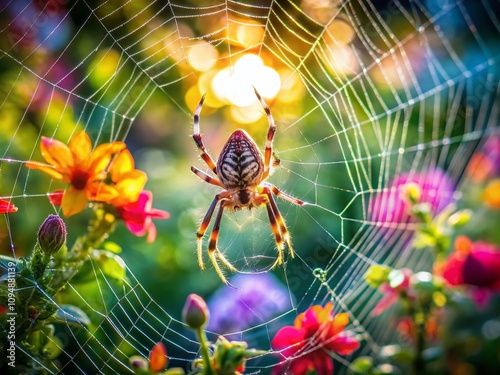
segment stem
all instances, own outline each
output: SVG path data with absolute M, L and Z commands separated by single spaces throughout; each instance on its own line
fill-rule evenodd
M 107 213 L 103 208 L 98 208 L 94 210 L 93 215 L 89 223 L 88 233 L 78 238 L 71 249 L 66 253 L 64 258 L 58 258 L 56 268 L 59 270 L 54 277 L 50 286 L 54 295 L 70 281 L 87 259 L 87 257 L 93 249 L 98 248 L 107 237 L 115 228 L 116 219 L 114 215 Z
M 198 340 L 200 344 L 200 350 L 202 355 L 204 366 L 204 374 L 207 375 L 213 375 L 214 373 L 213 369 L 212 368 L 210 358 L 210 354 L 208 348 L 208 341 L 206 337 L 205 333 L 202 327 L 199 327 L 195 332 Z
M 416 339 L 415 352 L 415 356 L 413 366 L 413 371 L 415 375 L 425 375 L 425 361 L 423 357 L 423 352 L 425 348 L 426 340 L 425 336 L 426 332 L 426 328 L 427 314 L 424 314 L 424 317 L 421 322 L 416 323 L 417 335 Z

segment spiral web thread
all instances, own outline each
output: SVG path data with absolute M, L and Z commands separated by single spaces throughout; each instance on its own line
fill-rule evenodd
M 458 186 L 469 158 L 480 143 L 498 129 L 498 64 L 500 58 L 496 36 L 500 27 L 497 2 L 484 0 L 472 4 L 466 1 L 393 1 L 383 8 L 370 0 L 332 1 L 322 23 L 313 17 L 303 3 L 284 0 L 254 3 L 242 1 L 145 2 L 133 1 L 106 1 L 99 5 L 80 0 L 63 4 L 67 12 L 61 14 L 62 0 L 35 6 L 29 2 L 3 2 L 0 14 L 3 21 L 0 61 L 16 70 L 1 88 L 0 113 L 12 113 L 3 123 L 10 140 L 0 152 L 1 168 L 16 177 L 12 181 L 2 178 L 2 199 L 10 199 L 22 209 L 43 200 L 52 187 L 36 192 L 29 182 L 36 177 L 22 165 L 37 153 L 38 144 L 22 145 L 23 128 L 38 110 L 38 134 L 68 141 L 82 123 L 95 141 L 126 140 L 138 117 L 153 95 L 162 92 L 168 104 L 185 114 L 175 130 L 189 135 L 192 110 L 171 92 L 197 77 L 198 72 L 188 67 L 189 52 L 205 41 L 221 52 L 216 62 L 231 66 L 245 51 L 270 56 L 300 79 L 305 90 L 303 114 L 285 122 L 275 113 L 278 130 L 276 142 L 281 162 L 279 175 L 288 175 L 287 192 L 309 202 L 304 208 L 282 208 L 295 240 L 301 236 L 292 230 L 297 220 L 310 220 L 314 251 L 289 261 L 281 270 L 290 293 L 290 310 L 234 335 L 251 343 L 264 339 L 270 352 L 248 361 L 247 372 L 267 372 L 277 357 L 270 346 L 277 327 L 311 305 L 333 300 L 337 311 L 348 311 L 351 321 L 350 327 L 364 343 L 358 355 L 372 355 L 397 336 L 384 319 L 375 319 L 370 315 L 377 301 L 363 277 L 370 264 L 382 263 L 419 270 L 428 269 L 431 259 L 427 252 L 405 252 L 414 229 L 411 225 L 377 222 L 369 216 L 375 194 L 385 191 L 392 177 L 403 172 L 414 173 L 429 168 L 442 167 Z M 92 327 L 75 323 L 72 313 L 63 311 L 65 329 L 59 333 L 65 364 L 60 373 L 129 373 L 128 357 L 132 354 L 147 356 L 152 345 L 162 340 L 185 369 L 198 355 L 198 345 L 179 319 L 179 313 L 155 302 L 134 275 L 134 264 L 127 267 L 128 280 L 118 289 L 94 262 L 93 275 L 100 282 L 96 305 L 69 283 L 69 287 L 93 313 L 99 323 Z M 95 72 L 95 66 L 110 50 L 117 51 L 115 72 L 97 89 L 83 90 Z M 18 255 L 15 216 L 6 216 L 2 247 L 14 256 Z M 262 37 L 244 49 L 234 47 L 235 27 L 240 24 L 255 29 Z M 338 25 L 349 25 L 354 35 L 348 46 L 333 42 Z M 42 63 L 36 53 L 43 48 L 54 48 L 53 58 Z M 69 66 L 67 76 L 57 76 L 55 68 L 62 61 Z M 61 47 L 55 48 L 62 29 L 70 35 Z M 312 271 L 321 266 L 327 277 L 322 283 Z M 306 292 L 296 295 L 295 285 L 300 282 L 310 286 Z M 69 18 L 80 19 L 81 28 L 68 29 Z M 332 193 L 341 192 L 344 204 L 332 201 Z M 295 136 L 299 141 L 287 145 L 286 136 Z M 353 358 L 334 358 L 348 365 Z M 335 47 L 350 48 L 347 56 Z M 42 96 L 49 104 L 40 110 Z M 68 86 L 68 76 L 79 77 Z M 92 28 L 92 39 L 86 29 Z

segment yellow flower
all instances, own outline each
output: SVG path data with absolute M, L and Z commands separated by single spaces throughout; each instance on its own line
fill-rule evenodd
M 118 196 L 118 191 L 112 186 L 106 184 L 107 169 L 113 155 L 126 148 L 124 142 L 116 142 L 101 144 L 92 151 L 92 144 L 89 137 L 84 131 L 79 131 L 71 140 L 68 146 L 57 140 L 42 136 L 41 147 L 41 154 L 48 164 L 44 164 L 32 161 L 26 163 L 27 167 L 43 171 L 55 179 L 65 182 L 71 185 L 65 192 L 61 203 L 63 214 L 68 217 L 80 212 L 84 209 L 89 201 L 108 202 Z
M 113 160 L 109 170 L 114 187 L 119 194 L 109 202 L 116 207 L 122 206 L 130 203 L 135 202 L 139 199 L 139 195 L 143 189 L 147 179 L 146 174 L 142 171 L 135 169 L 134 160 L 129 150 L 125 149 L 120 152 Z

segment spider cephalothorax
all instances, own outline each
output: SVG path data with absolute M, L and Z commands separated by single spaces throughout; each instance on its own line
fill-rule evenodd
M 210 238 L 208 249 L 209 256 L 219 276 L 224 282 L 228 283 L 217 261 L 217 256 L 227 268 L 233 271 L 237 271 L 217 248 L 217 240 L 224 209 L 238 210 L 244 207 L 250 208 L 265 205 L 278 251 L 278 257 L 271 268 L 283 262 L 283 250 L 286 243 L 292 258 L 294 254 L 289 234 L 284 220 L 279 211 L 272 194 L 274 194 L 298 205 L 304 205 L 304 202 L 282 192 L 277 187 L 265 181 L 269 176 L 273 164 L 272 157 L 273 152 L 272 143 L 276 129 L 269 107 L 255 89 L 256 95 L 265 110 L 268 120 L 269 126 L 264 156 L 260 151 L 254 141 L 245 131 L 240 129 L 233 132 L 223 148 L 216 164 L 205 149 L 200 132 L 199 117 L 204 100 L 203 96 L 194 114 L 194 131 L 193 138 L 198 148 L 201 152 L 201 157 L 218 178 L 214 178 L 195 167 L 191 167 L 192 171 L 206 182 L 225 189 L 216 195 L 205 216 L 197 232 L 198 250 L 198 260 L 200 267 L 204 268 L 202 249 L 202 240 L 218 203 L 219 207 Z

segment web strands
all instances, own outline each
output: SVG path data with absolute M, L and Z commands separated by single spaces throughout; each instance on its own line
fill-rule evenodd
M 294 172 L 308 199 L 323 215 L 309 214 L 314 228 L 327 240 L 325 257 L 304 256 L 286 269 L 289 290 L 298 295 L 288 314 L 330 298 L 351 313 L 360 332 L 366 337 L 365 355 L 375 353 L 380 345 L 393 339 L 394 334 L 384 329 L 386 322 L 370 319 L 375 302 L 362 277 L 371 263 L 385 261 L 424 269 L 430 260 L 421 255 L 386 253 L 380 238 L 390 232 L 392 247 L 403 250 L 414 229 L 409 225 L 397 224 L 387 230 L 382 222 L 373 221 L 369 214 L 375 193 L 386 190 L 393 176 L 408 171 L 414 175 L 428 166 L 446 168 L 456 183 L 461 178 L 466 160 L 480 141 L 498 125 L 498 48 L 493 37 L 500 27 L 493 3 L 485 0 L 473 4 L 465 1 L 434 2 L 394 1 L 383 7 L 371 1 L 330 2 L 322 18 L 308 8 L 291 1 L 280 1 L 258 6 L 239 1 L 185 5 L 179 3 L 130 1 L 118 5 L 109 1 L 99 4 L 79 0 L 71 5 L 56 1 L 35 8 L 26 1 L 4 8 L 0 13 L 9 20 L 0 32 L 8 44 L 2 47 L 2 60 L 16 68 L 15 78 L 2 88 L 3 106 L 19 95 L 17 115 L 6 124 L 3 165 L 12 163 L 10 159 L 27 160 L 36 147 L 20 148 L 20 132 L 36 111 L 42 112 L 39 134 L 64 134 L 67 140 L 80 123 L 91 128 L 99 139 L 124 139 L 133 123 L 155 91 L 164 92 L 172 103 L 180 101 L 174 94 L 196 79 L 197 72 L 186 66 L 191 52 L 206 42 L 220 50 L 217 62 L 231 65 L 244 50 L 256 50 L 272 56 L 299 75 L 306 91 L 307 112 L 289 125 L 290 131 L 301 131 L 301 146 L 283 146 L 280 153 L 284 166 Z M 178 320 L 173 319 L 165 306 L 158 306 L 129 269 L 130 283 L 117 292 L 115 284 L 96 267 L 94 276 L 100 280 L 101 290 L 96 302 L 72 287 L 77 298 L 93 312 L 96 327 L 74 326 L 75 314 L 62 312 L 67 319 L 59 336 L 63 352 L 61 373 L 127 372 L 129 353 L 147 354 L 153 343 L 164 340 L 169 345 L 169 352 L 185 366 L 197 356 L 197 347 Z M 30 201 L 40 201 L 44 192 L 32 192 L 22 169 L 2 175 L 4 187 L 9 174 L 16 185 L 8 197 L 24 196 Z M 276 323 L 274 318 L 238 334 L 250 341 L 263 338 L 269 349 L 271 337 L 261 333 Z M 253 28 L 260 38 L 235 47 L 239 25 Z M 325 283 L 335 286 L 331 293 L 319 285 L 311 271 L 322 266 L 329 275 Z M 252 371 L 268 372 L 271 366 L 261 359 L 249 363 Z M 334 190 L 341 192 L 347 203 L 339 208 L 329 198 Z M 300 273 L 308 273 L 306 291 L 295 288 Z M 98 67 L 109 64 L 111 73 L 103 78 Z M 77 28 L 68 33 L 71 18 L 79 20 Z M 51 52 L 46 62 L 37 54 L 44 49 Z M 62 63 L 69 67 L 62 76 L 58 70 Z M 22 82 L 30 82 L 29 88 L 21 91 Z M 39 104 L 48 98 L 49 110 Z M 305 123 L 316 124 L 312 130 L 306 129 Z M 12 30 L 21 20 L 26 26 Z M 343 181 L 332 181 L 331 176 L 340 176 Z M 55 117 L 53 111 L 56 104 L 61 106 Z

